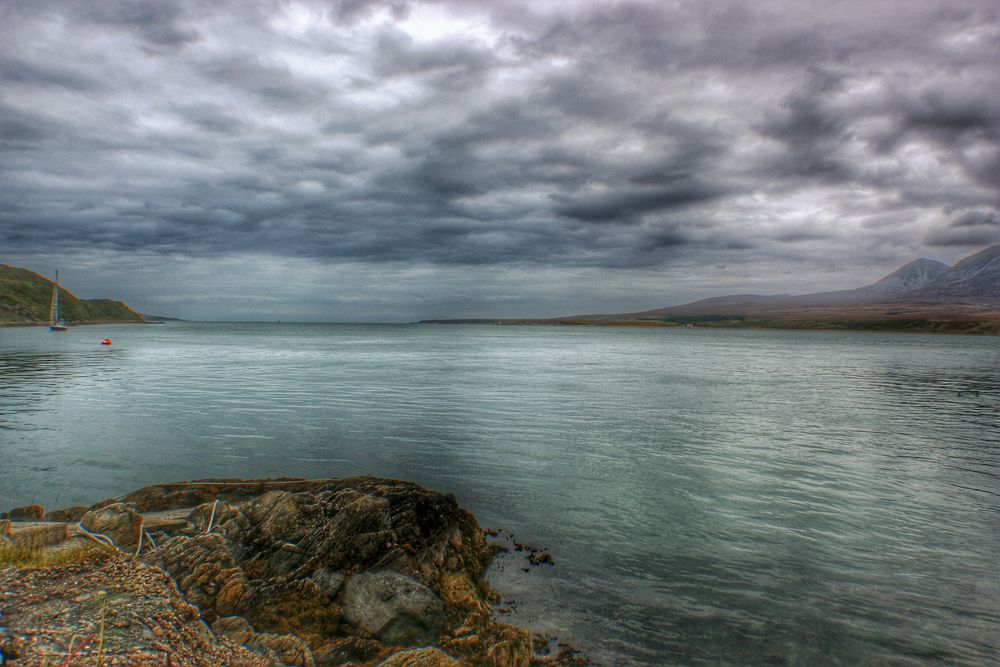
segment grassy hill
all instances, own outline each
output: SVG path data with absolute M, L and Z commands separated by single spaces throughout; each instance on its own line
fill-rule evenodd
M 0 325 L 40 325 L 48 323 L 53 282 L 35 272 L 6 265 L 0 263 Z M 143 322 L 142 317 L 123 302 L 106 299 L 85 300 L 78 298 L 66 289 L 60 288 L 60 315 L 71 324 L 110 322 Z

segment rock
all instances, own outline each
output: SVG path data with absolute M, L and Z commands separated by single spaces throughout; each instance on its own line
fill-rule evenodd
M 42 521 L 44 514 L 44 509 L 41 505 L 33 504 L 28 505 L 12 509 L 8 514 L 7 518 L 13 521 Z
M 305 641 L 291 634 L 256 633 L 246 619 L 238 616 L 231 616 L 218 618 L 211 626 L 216 635 L 224 637 L 238 644 L 246 646 L 287 665 L 314 667 L 315 664 L 312 653 Z
M 214 501 L 200 505 L 193 510 L 187 518 L 190 522 L 193 528 L 198 532 L 204 532 L 208 530 L 210 522 L 214 533 L 217 526 L 223 525 L 238 514 L 238 510 L 232 505 L 224 500 L 217 503 Z
M 44 516 L 44 521 L 61 522 L 76 522 L 80 521 L 90 508 L 83 506 L 75 506 L 69 508 L 54 510 L 47 512 Z
M 271 650 L 281 662 L 290 667 L 315 667 L 314 657 L 307 643 L 300 638 L 290 634 L 281 635 L 268 633 L 255 633 L 246 645 L 251 649 L 265 648 L 264 654 Z
M 367 663 L 377 657 L 383 650 L 382 645 L 373 640 L 356 637 L 346 637 L 337 641 L 330 647 L 314 656 L 317 667 L 339 667 L 346 664 L 358 664 Z
M 319 590 L 331 599 L 335 598 L 342 588 L 345 578 L 341 572 L 327 568 L 323 568 L 318 570 L 311 575 L 311 579 L 315 582 Z
M 33 548 L 40 548 L 59 544 L 66 541 L 70 535 L 70 525 L 65 523 L 33 522 L 19 522 L 11 524 L 9 533 L 11 542 L 15 545 Z
M 252 604 L 254 595 L 252 590 L 223 537 L 216 534 L 201 534 L 194 537 L 179 536 L 168 539 L 146 555 L 147 562 L 160 566 L 171 574 L 187 600 L 205 610 L 210 610 L 220 616 L 228 616 L 240 613 Z
M 294 538 L 297 533 L 296 529 L 302 524 L 302 511 L 294 495 L 286 491 L 268 491 L 268 492 L 246 503 L 243 508 L 244 512 L 256 525 L 256 529 L 266 538 L 283 542 Z
M 278 634 L 293 633 L 319 646 L 324 638 L 334 636 L 340 623 L 341 608 L 320 591 L 315 582 L 310 579 L 293 579 L 273 578 L 255 584 L 254 589 L 254 603 L 247 608 L 244 615 L 256 629 Z
M 343 598 L 344 618 L 354 626 L 364 629 L 388 645 L 397 646 L 417 646 L 437 643 L 444 630 L 446 620 L 441 599 L 429 588 L 413 578 L 394 571 L 386 570 L 373 572 L 363 572 L 353 576 L 347 581 Z
M 445 574 L 441 578 L 440 589 L 440 596 L 446 605 L 458 605 L 468 608 L 475 608 L 485 611 L 489 610 L 489 605 L 479 597 L 479 592 L 468 576 L 463 572 Z
M 325 482 L 284 477 L 271 479 L 247 480 L 235 478 L 206 479 L 175 483 L 161 484 L 144 487 L 125 496 L 122 500 L 132 505 L 140 512 L 157 511 L 180 508 L 193 507 L 220 499 L 231 503 L 248 501 L 261 495 L 270 490 L 276 489 L 294 493 L 314 490 Z
M 381 663 L 377 667 L 460 667 L 460 663 L 437 648 L 423 648 L 397 652 Z
M 522 667 L 531 655 L 527 633 L 493 621 L 489 587 L 482 575 L 493 554 L 473 516 L 459 507 L 454 497 L 400 481 L 365 477 L 318 481 L 299 480 L 209 481 L 148 487 L 125 497 L 147 512 L 183 514 L 191 523 L 165 530 L 169 536 L 156 535 L 158 547 L 142 552 L 141 558 L 168 571 L 183 594 L 219 632 L 231 632 L 241 637 L 252 630 L 253 637 L 296 635 L 314 652 L 314 663 L 323 667 L 350 663 L 371 665 L 390 656 L 390 648 L 424 647 L 449 638 L 444 650 L 468 664 Z M 276 660 L 279 653 L 293 660 L 295 645 L 260 641 L 256 649 Z M 212 532 L 205 535 L 213 508 Z M 296 659 L 308 661 L 301 652 Z
M 117 547 L 124 549 L 129 549 L 137 546 L 142 523 L 142 516 L 121 503 L 114 503 L 99 509 L 89 511 L 80 519 L 80 524 L 86 529 L 91 532 L 104 535 L 112 539 Z
M 255 633 L 249 623 L 243 618 L 239 616 L 219 617 L 211 626 L 214 633 L 219 636 L 225 637 L 237 644 L 244 645 L 252 638 Z

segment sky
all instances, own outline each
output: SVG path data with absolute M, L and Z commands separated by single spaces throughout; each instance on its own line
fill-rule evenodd
M 637 311 L 731 293 L 796 293 L 861 286 L 922 255 L 951 263 L 1000 239 L 1000 1 L 802 0 L 605 2 L 473 1 L 0 0 L 0 262 L 54 275 L 79 296 L 120 298 L 144 313 L 212 320 L 391 321 L 462 317 L 536 317 Z

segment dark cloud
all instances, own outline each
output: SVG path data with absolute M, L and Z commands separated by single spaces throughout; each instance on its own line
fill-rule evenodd
M 995 211 L 975 210 L 965 212 L 949 221 L 945 226 L 932 229 L 925 239 L 925 243 L 930 246 L 963 246 L 978 245 L 982 246 L 1000 242 L 1000 215 Z
M 157 0 L 153 2 L 145 0 L 116 0 L 115 2 L 73 3 L 72 15 L 75 19 L 110 27 L 132 31 L 142 39 L 153 45 L 163 47 L 178 47 L 200 39 L 199 33 L 191 27 L 184 26 L 186 4 L 172 0 Z
M 721 264 L 738 287 L 786 292 L 785 275 L 829 265 L 831 256 L 857 257 L 842 279 L 851 287 L 861 269 L 884 275 L 888 257 L 906 261 L 932 246 L 965 251 L 996 240 L 996 211 L 1000 204 L 1000 8 L 988 0 L 946 6 L 931 2 L 833 3 L 806 7 L 790 1 L 559 3 L 373 0 L 242 2 L 36 0 L 0 3 L 0 246 L 13 255 L 143 256 L 147 262 L 254 257 L 335 267 L 347 264 L 373 272 L 422 267 L 462 282 L 460 271 L 564 272 L 592 295 L 608 285 L 608 270 L 648 286 L 652 306 L 664 305 L 655 285 L 683 286 L 691 297 L 726 283 L 693 283 L 684 273 Z

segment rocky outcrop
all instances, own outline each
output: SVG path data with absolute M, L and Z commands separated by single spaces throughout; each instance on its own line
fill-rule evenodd
M 491 592 L 482 574 L 493 555 L 474 517 L 457 506 L 456 498 L 401 481 L 369 478 L 320 481 L 275 480 L 240 483 L 216 480 L 143 489 L 125 497 L 125 504 L 148 511 L 176 508 L 180 503 L 199 501 L 184 529 L 157 537 L 157 546 L 143 557 L 171 574 L 183 594 L 219 632 L 246 639 L 244 645 L 269 646 L 287 665 L 298 648 L 275 648 L 273 637 L 296 636 L 307 645 L 297 660 L 306 665 L 374 664 L 397 650 L 439 646 L 456 658 L 481 664 L 511 667 L 530 664 L 532 653 L 529 633 L 494 621 L 490 601 Z
M 401 481 L 365 477 L 333 480 L 209 480 L 146 487 L 118 500 L 103 501 L 82 513 L 78 507 L 48 516 L 78 518 L 83 529 L 109 537 L 120 550 L 117 559 L 139 551 L 139 558 L 169 574 L 180 593 L 218 637 L 247 648 L 273 664 L 333 667 L 346 664 L 397 667 L 449 667 L 460 664 L 511 667 L 558 663 L 549 658 L 535 660 L 529 632 L 495 621 L 491 601 L 496 598 L 482 574 L 494 554 L 474 516 L 459 507 L 454 497 Z M 5 533 L 30 530 L 34 524 L 4 524 Z M 73 524 L 61 524 L 68 536 Z

